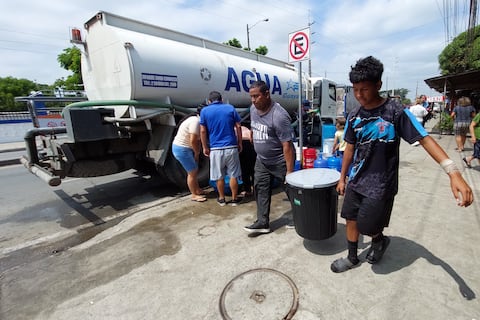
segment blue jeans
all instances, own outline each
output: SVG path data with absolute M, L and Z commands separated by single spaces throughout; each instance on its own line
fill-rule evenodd
M 269 218 L 271 202 L 272 190 L 274 186 L 275 179 L 281 182 L 285 191 L 284 183 L 286 174 L 286 163 L 284 162 L 273 165 L 264 165 L 257 157 L 255 164 L 254 171 L 254 192 L 257 205 L 257 221 L 262 224 L 269 224 Z

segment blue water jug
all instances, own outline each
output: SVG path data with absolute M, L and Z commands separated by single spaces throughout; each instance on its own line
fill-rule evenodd
M 230 178 L 227 174 L 224 179 L 225 184 L 224 191 L 225 195 L 230 196 L 232 195 L 229 183 L 230 182 Z M 213 188 L 215 192 L 218 192 L 215 180 L 210 180 L 209 183 L 209 185 Z M 243 181 L 240 179 L 242 178 L 237 178 L 237 182 L 239 186 L 243 184 Z
M 341 171 L 342 163 L 342 159 L 339 157 L 333 156 L 329 158 L 327 162 L 328 162 L 327 164 L 328 168 L 334 169 L 340 172 Z
M 301 164 L 300 160 L 295 160 L 294 169 L 294 171 L 297 171 L 303 169 L 301 168 Z
M 323 158 L 320 154 L 314 162 L 314 168 L 328 168 L 328 160 Z

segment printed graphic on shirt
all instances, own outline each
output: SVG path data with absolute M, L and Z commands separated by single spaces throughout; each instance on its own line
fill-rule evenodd
M 252 122 L 251 124 L 253 140 L 257 143 L 264 143 L 269 139 L 268 130 L 268 126 L 257 122 Z
M 362 119 L 358 116 L 353 123 L 353 127 L 356 133 L 357 139 L 361 144 L 365 143 L 369 143 L 374 140 L 377 140 L 381 142 L 392 142 L 395 138 L 395 129 L 392 123 L 386 121 L 380 117 L 373 117 L 370 119 Z M 366 122 L 364 126 L 361 125 Z

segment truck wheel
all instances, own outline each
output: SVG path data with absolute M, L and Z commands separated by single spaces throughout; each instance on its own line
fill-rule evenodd
M 94 177 L 108 175 L 117 173 L 125 171 L 130 169 L 134 167 L 135 163 L 135 154 L 124 154 L 126 155 L 116 156 L 116 157 L 104 160 L 81 160 L 73 163 L 73 164 L 67 175 L 67 176 L 72 177 Z
M 183 190 L 189 190 L 186 182 L 187 176 L 186 172 L 180 163 L 176 160 L 174 156 L 169 152 L 164 168 L 163 172 L 171 182 Z M 199 164 L 198 181 L 201 188 L 208 186 L 209 182 L 209 159 L 202 154 L 200 155 Z
M 209 158 L 204 156 L 202 153 L 200 156 L 199 162 L 199 166 L 198 179 L 200 187 L 204 188 L 205 187 L 209 186 L 210 177 L 210 173 Z

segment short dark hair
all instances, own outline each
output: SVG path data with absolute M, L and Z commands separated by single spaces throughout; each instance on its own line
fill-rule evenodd
M 208 98 L 210 102 L 215 102 L 219 101 L 218 102 L 222 101 L 222 97 L 220 93 L 217 91 L 211 91 L 209 95 L 209 98 Z
M 383 73 L 383 64 L 377 59 L 369 55 L 368 57 L 360 59 L 356 62 L 355 66 L 352 66 L 349 75 L 349 77 L 352 84 L 365 81 L 377 82 L 380 81 Z
M 258 81 L 253 82 L 250 87 L 251 88 L 259 88 L 259 91 L 264 94 L 267 92 L 269 92 L 269 88 L 267 84 L 263 81 L 262 80 L 258 80 Z

